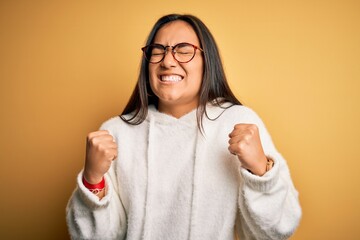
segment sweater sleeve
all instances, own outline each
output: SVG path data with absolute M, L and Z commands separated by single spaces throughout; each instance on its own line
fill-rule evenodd
M 259 128 L 262 145 L 265 153 L 268 157 L 274 160 L 274 165 L 272 169 L 261 177 L 254 175 L 245 169 L 240 167 L 240 174 L 242 181 L 239 192 L 238 204 L 240 213 L 238 217 L 241 227 L 237 227 L 240 239 L 247 239 L 246 236 L 252 236 L 252 239 L 287 239 L 294 233 L 299 223 L 301 216 L 301 209 L 298 198 L 298 193 L 295 188 L 291 179 L 288 167 L 283 157 L 277 151 L 261 119 L 253 112 L 254 122 Z
M 83 170 L 78 174 L 77 181 L 77 187 L 74 191 L 68 203 L 66 210 L 66 217 L 69 233 L 72 239 L 124 239 L 126 231 L 126 215 L 119 196 L 115 190 L 116 186 L 115 187 L 116 182 L 114 172 L 111 168 L 105 176 L 106 188 L 106 195 L 101 200 L 84 186 L 82 182 Z
M 127 219 L 125 210 L 119 194 L 119 186 L 115 169 L 118 160 L 114 160 L 108 172 L 104 175 L 106 187 L 105 185 L 106 194 L 101 200 L 87 189 L 82 182 L 83 171 L 80 172 L 77 177 L 77 186 L 72 195 L 67 205 L 66 212 L 66 217 L 69 233 L 72 239 L 125 239 L 127 227 Z M 112 127 L 115 118 L 104 123 L 100 128 L 102 130 L 108 130 L 112 135 L 116 135 Z

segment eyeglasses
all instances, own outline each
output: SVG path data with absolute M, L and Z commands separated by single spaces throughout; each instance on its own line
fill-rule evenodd
M 197 49 L 203 52 L 201 48 L 189 43 L 179 43 L 173 46 L 164 46 L 160 44 L 151 44 L 146 46 L 142 48 L 143 54 L 146 60 L 151 63 L 158 63 L 162 61 L 163 61 L 168 50 L 166 49 L 171 48 L 171 52 L 175 60 L 179 62 L 180 63 L 186 63 L 191 61 L 194 57 Z

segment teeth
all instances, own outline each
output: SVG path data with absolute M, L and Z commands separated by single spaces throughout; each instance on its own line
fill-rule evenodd
M 180 81 L 182 80 L 181 76 L 175 75 L 168 75 L 164 76 L 161 76 L 161 81 L 176 82 Z

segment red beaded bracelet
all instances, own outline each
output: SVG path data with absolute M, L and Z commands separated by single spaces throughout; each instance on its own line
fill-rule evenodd
M 90 190 L 90 191 L 96 195 L 100 193 L 103 189 L 104 191 L 105 185 L 105 181 L 104 176 L 102 179 L 100 183 L 96 184 L 91 184 L 88 182 L 87 181 L 83 175 L 82 181 L 85 187 Z

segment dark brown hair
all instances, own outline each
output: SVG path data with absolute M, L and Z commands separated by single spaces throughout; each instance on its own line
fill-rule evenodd
M 206 113 L 206 104 L 210 102 L 214 105 L 222 106 L 222 103 L 229 102 L 233 105 L 241 105 L 240 101 L 235 96 L 232 92 L 227 82 L 225 74 L 216 42 L 209 30 L 200 19 L 192 15 L 171 14 L 162 17 L 156 22 L 149 35 L 147 40 L 146 45 L 152 44 L 157 33 L 164 25 L 170 22 L 180 20 L 184 21 L 191 25 L 200 41 L 200 46 L 203 50 L 204 66 L 203 78 L 200 90 L 199 105 L 197 109 L 197 120 L 199 129 L 203 131 L 202 124 L 202 118 Z M 149 63 L 143 58 L 141 63 L 141 67 L 137 83 L 133 92 L 128 102 L 121 115 L 121 119 L 130 124 L 136 125 L 142 123 L 148 115 L 148 106 L 152 104 L 156 106 L 158 105 L 158 99 L 151 89 L 149 81 Z M 132 113 L 130 118 L 125 118 L 124 115 Z

